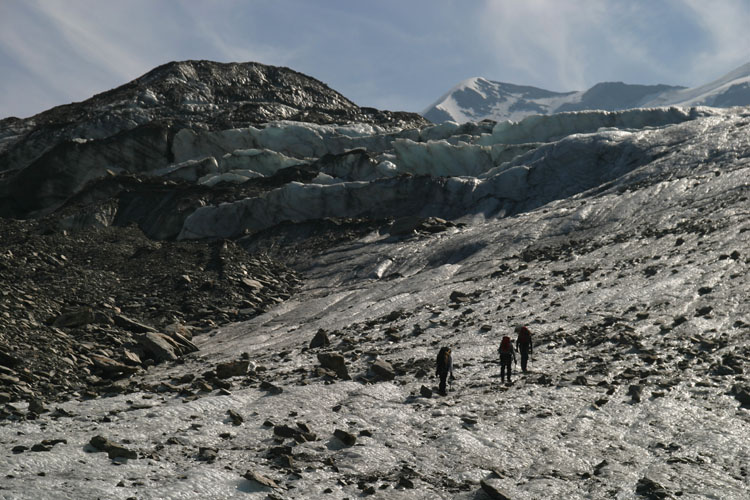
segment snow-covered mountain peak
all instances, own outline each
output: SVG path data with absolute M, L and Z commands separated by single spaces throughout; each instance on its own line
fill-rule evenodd
M 537 88 L 497 82 L 480 77 L 467 79 L 455 86 L 421 114 L 434 123 L 449 121 L 461 122 L 491 120 L 496 121 L 511 120 L 516 121 L 534 114 L 549 114 L 568 111 L 601 110 L 617 110 L 675 105 L 684 107 L 697 106 L 729 107 L 750 104 L 750 62 L 707 84 L 693 88 L 667 85 L 639 85 L 620 82 L 606 82 L 598 83 L 585 91 L 563 92 L 552 92 Z
M 719 78 L 702 86 L 669 92 L 650 101 L 655 105 L 694 106 L 698 105 L 718 107 L 742 106 L 750 104 L 750 63 L 747 63 Z
M 422 113 L 428 120 L 438 123 L 445 121 L 455 121 L 461 123 L 469 121 L 480 121 L 484 119 L 492 119 L 497 116 L 506 116 L 510 119 L 520 119 L 531 114 L 546 114 L 566 99 L 576 95 L 576 92 L 561 93 L 549 91 L 531 86 L 525 86 L 493 81 L 480 77 L 475 77 L 464 80 Z

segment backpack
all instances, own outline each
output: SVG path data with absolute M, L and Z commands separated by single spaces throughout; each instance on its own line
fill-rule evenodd
M 525 327 L 521 327 L 518 332 L 518 342 L 522 344 L 530 344 L 531 342 L 531 338 L 530 331 Z
M 503 353 L 511 353 L 512 351 L 512 346 L 510 337 L 506 336 L 505 335 L 502 339 L 498 352 Z
M 447 370 L 448 360 L 450 349 L 447 347 L 442 347 L 439 352 L 437 356 L 436 363 L 436 368 L 438 372 L 441 372 Z

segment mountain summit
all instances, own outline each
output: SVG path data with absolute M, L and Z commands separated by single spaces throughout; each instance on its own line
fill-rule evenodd
M 170 164 L 172 158 L 167 151 L 175 133 L 181 129 L 202 130 L 226 130 L 260 125 L 280 120 L 321 124 L 367 124 L 387 127 L 412 128 L 427 125 L 426 120 L 416 113 L 382 111 L 372 108 L 360 107 L 319 80 L 287 68 L 253 63 L 226 63 L 190 60 L 165 64 L 128 83 L 80 102 L 56 107 L 26 119 L 8 118 L 0 121 L 0 180 L 21 172 L 10 184 L 0 183 L 0 216 L 22 217 L 30 211 L 44 207 L 37 199 L 60 190 L 42 187 L 61 171 L 78 186 L 94 177 L 91 171 L 120 170 L 136 171 Z M 97 164 L 91 168 L 69 166 L 80 161 L 79 152 L 84 149 Z M 111 145 L 129 142 L 128 152 Z
M 180 128 L 219 130 L 257 125 L 277 120 L 300 121 L 323 124 L 367 123 L 388 126 L 422 126 L 427 123 L 416 113 L 380 111 L 372 108 L 360 107 L 319 80 L 290 69 L 251 62 L 241 63 L 222 63 L 201 59 L 167 63 L 122 86 L 96 95 L 84 101 L 55 107 L 27 119 L 9 118 L 0 121 L 0 164 L 3 170 L 14 170 L 28 164 L 52 146 L 63 141 L 101 139 L 148 124 L 158 124 Z
M 695 88 L 664 85 L 638 85 L 619 82 L 608 82 L 598 83 L 586 91 L 554 92 L 530 86 L 523 86 L 493 81 L 479 77 L 472 78 L 462 81 L 423 112 L 423 116 L 434 123 L 453 121 L 460 123 L 489 119 L 495 121 L 512 120 L 517 121 L 534 114 L 549 114 L 572 111 L 601 110 L 611 111 L 638 108 L 665 106 L 699 106 L 726 107 L 750 104 L 750 62 L 716 80 Z

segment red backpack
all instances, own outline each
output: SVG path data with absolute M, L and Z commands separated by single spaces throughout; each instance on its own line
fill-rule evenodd
M 522 344 L 528 344 L 532 341 L 531 340 L 530 332 L 526 326 L 522 327 L 518 330 L 518 342 Z
M 512 352 L 512 346 L 510 337 L 506 336 L 505 335 L 502 339 L 501 344 L 499 350 L 499 352 L 503 353 Z

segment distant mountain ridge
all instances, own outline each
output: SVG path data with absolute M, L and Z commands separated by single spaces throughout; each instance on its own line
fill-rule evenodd
M 461 82 L 425 110 L 422 115 L 433 123 L 452 121 L 460 123 L 485 120 L 520 120 L 529 115 L 598 109 L 610 111 L 638 108 L 665 106 L 700 106 L 723 107 L 750 105 L 750 62 L 712 82 L 693 88 L 665 85 L 641 85 L 618 82 L 607 82 L 599 83 L 585 91 L 555 92 L 531 86 L 525 86 L 493 81 L 479 77 L 470 78 Z

